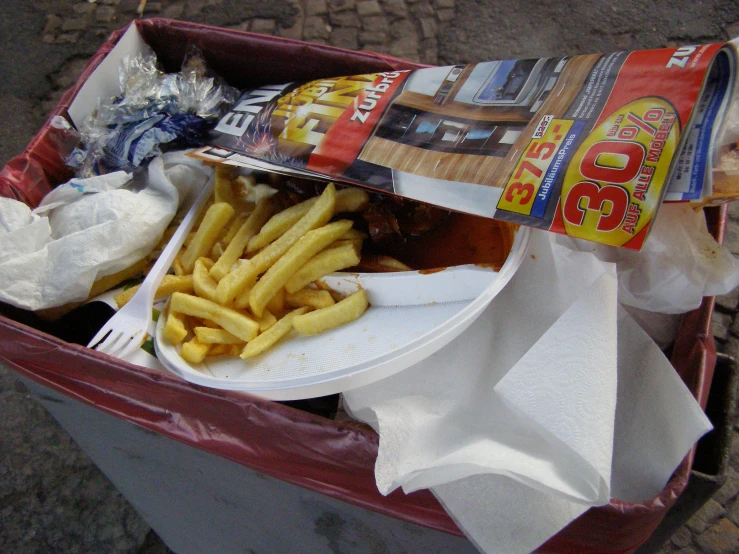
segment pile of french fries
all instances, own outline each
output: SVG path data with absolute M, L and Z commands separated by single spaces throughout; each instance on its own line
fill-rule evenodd
M 318 334 L 359 318 L 369 308 L 366 294 L 361 290 L 344 298 L 334 291 L 321 288 L 321 277 L 359 264 L 362 242 L 366 235 L 352 228 L 352 220 L 334 218 L 337 214 L 361 211 L 369 204 L 368 194 L 360 189 L 348 188 L 339 191 L 330 183 L 321 195 L 274 214 L 274 206 L 269 197 L 263 197 L 255 205 L 245 201 L 239 192 L 251 177 L 235 177 L 229 168 L 217 167 L 214 199 L 206 209 L 197 228 L 189 237 L 173 265 L 174 274 L 165 276 L 156 294 L 157 298 L 170 296 L 163 332 L 165 338 L 173 345 L 181 345 L 180 354 L 185 361 L 196 365 L 209 356 L 238 356 L 245 359 L 261 354 L 282 339 L 293 329 L 304 335 Z M 116 296 L 115 300 L 120 307 L 137 292 L 135 286 Z

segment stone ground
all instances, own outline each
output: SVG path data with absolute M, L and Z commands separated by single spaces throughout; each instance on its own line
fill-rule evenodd
M 374 50 L 432 64 L 469 62 L 507 57 L 526 57 L 667 46 L 718 40 L 739 34 L 739 4 L 733 1 L 701 2 L 678 0 L 666 4 L 623 1 L 590 3 L 583 0 L 548 0 L 509 2 L 485 2 L 469 0 L 287 0 L 275 4 L 249 0 L 148 1 L 143 17 L 168 17 L 358 49 Z M 37 405 L 11 371 L 0 365 L 0 551 L 20 553 L 81 552 L 159 553 L 168 551 L 138 515 L 41 406 Z M 133 19 L 139 0 L 29 0 L 22 2 L 0 1 L 0 113 L 0 163 L 21 151 L 65 89 L 73 83 L 88 58 L 111 31 Z M 711 553 L 739 551 L 739 440 L 734 440 L 728 483 L 663 547 L 663 553 Z M 713 330 L 720 350 L 739 357 L 739 290 L 718 300 Z M 739 256 L 739 204 L 733 208 L 726 240 L 734 254 Z M 739 426 L 734 426 L 733 437 L 739 436 Z

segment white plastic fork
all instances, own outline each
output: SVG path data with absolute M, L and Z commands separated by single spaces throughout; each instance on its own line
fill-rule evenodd
M 142 345 L 147 332 L 153 332 L 152 309 L 156 291 L 193 226 L 200 211 L 212 193 L 214 186 L 214 177 L 211 177 L 192 204 L 182 221 L 135 294 L 100 330 L 90 342 L 88 347 L 115 357 L 124 358 Z

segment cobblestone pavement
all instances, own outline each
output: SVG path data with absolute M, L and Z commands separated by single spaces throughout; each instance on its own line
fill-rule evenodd
M 468 62 L 505 56 L 517 57 L 654 47 L 715 40 L 739 34 L 739 5 L 731 1 L 702 3 L 683 0 L 668 3 L 556 1 L 487 3 L 471 0 L 287 0 L 277 3 L 237 0 L 147 1 L 144 17 L 162 16 L 352 48 L 373 50 L 431 64 Z M 5 366 L 0 368 L 0 551 L 21 553 L 52 552 L 166 552 L 165 548 L 149 530 L 147 525 L 42 408 L 32 401 L 23 386 Z M 89 57 L 110 32 L 134 18 L 139 0 L 31 0 L 0 6 L 11 15 L 2 18 L 6 37 L 26 31 L 23 52 L 11 41 L 4 42 L 3 53 L 19 71 L 10 75 L 17 92 L 27 85 L 34 93 L 12 95 L 0 82 L 0 94 L 8 113 L 3 117 L 11 136 L 0 139 L 0 154 L 6 159 L 24 145 L 67 87 L 73 83 Z M 739 552 L 739 427 L 733 427 L 734 440 L 727 484 L 665 544 L 662 553 Z M 713 330 L 720 350 L 739 357 L 739 290 L 718 299 Z M 739 256 L 739 202 L 732 209 L 726 241 L 733 253 Z M 25 74 L 42 76 L 30 85 L 24 81 Z

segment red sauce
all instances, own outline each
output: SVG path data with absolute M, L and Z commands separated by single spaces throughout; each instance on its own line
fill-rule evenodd
M 405 241 L 396 240 L 382 246 L 382 254 L 394 257 L 414 269 L 426 271 L 460 265 L 473 264 L 499 269 L 505 261 L 510 251 L 516 226 L 507 223 L 466 214 L 452 213 L 444 221 L 433 230 L 418 236 L 408 236 Z M 371 247 L 371 241 L 366 240 L 363 248 Z

